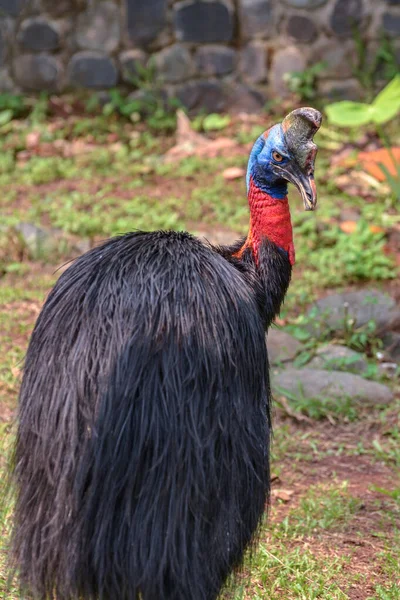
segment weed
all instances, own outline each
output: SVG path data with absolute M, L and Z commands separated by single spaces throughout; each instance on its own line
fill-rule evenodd
M 357 62 L 353 70 L 354 75 L 358 80 L 365 91 L 369 100 L 373 96 L 379 77 L 389 82 L 398 72 L 398 66 L 395 49 L 392 40 L 384 35 L 379 41 L 379 45 L 374 55 L 370 55 L 367 45 L 364 39 L 360 34 L 359 30 L 355 28 L 354 34 Z
M 379 460 L 389 464 L 393 464 L 397 467 L 400 467 L 400 435 L 393 437 L 388 437 L 385 441 L 375 438 L 372 442 L 372 451 L 377 460 Z
M 212 113 L 207 115 L 199 115 L 193 119 L 192 124 L 193 129 L 197 131 L 201 131 L 202 130 L 206 132 L 211 131 L 220 131 L 224 129 L 231 123 L 231 119 L 229 115 L 223 115 L 215 113 Z
M 358 418 L 358 413 L 353 401 L 344 394 L 338 398 L 333 399 L 321 395 L 317 397 L 309 397 L 305 395 L 300 384 L 297 393 L 281 388 L 275 387 L 276 391 L 287 398 L 291 407 L 296 411 L 309 417 L 318 420 L 327 418 L 331 420 L 334 418 L 351 422 Z

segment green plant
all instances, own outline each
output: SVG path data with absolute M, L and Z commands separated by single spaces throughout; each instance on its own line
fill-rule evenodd
M 110 100 L 103 106 L 103 114 L 107 116 L 116 113 L 135 122 L 144 119 L 149 127 L 156 130 L 168 131 L 174 129 L 176 125 L 176 110 L 180 105 L 179 101 L 175 98 L 168 98 L 161 87 L 161 82 L 158 76 L 154 61 L 149 60 L 147 66 L 143 66 L 137 61 L 135 65 L 136 74 L 131 74 L 130 78 L 131 82 L 138 90 L 134 95 L 124 96 L 118 89 L 110 90 Z
M 192 122 L 192 126 L 197 132 L 202 130 L 206 132 L 211 131 L 220 131 L 224 129 L 231 123 L 231 119 L 229 115 L 223 115 L 216 113 L 211 113 L 206 116 L 201 114 L 195 117 Z
M 298 390 L 293 392 L 283 388 L 279 388 L 275 387 L 275 391 L 287 398 L 291 407 L 295 411 L 316 420 L 327 419 L 332 420 L 336 418 L 347 421 L 353 421 L 357 419 L 358 415 L 357 410 L 352 399 L 343 394 L 340 398 L 331 398 L 323 396 L 314 397 L 310 397 L 306 395 L 301 385 L 299 385 Z
M 381 37 L 378 48 L 372 56 L 365 40 L 360 33 L 359 29 L 355 27 L 353 36 L 355 42 L 357 62 L 353 69 L 354 76 L 356 77 L 366 92 L 368 99 L 374 94 L 375 89 L 378 78 L 382 78 L 388 81 L 395 77 L 398 72 L 398 66 L 396 56 L 395 48 L 392 40 L 385 36 Z
M 342 127 L 357 127 L 371 124 L 375 125 L 378 134 L 382 143 L 387 149 L 393 163 L 395 174 L 391 174 L 385 165 L 380 164 L 380 167 L 386 178 L 386 182 L 390 188 L 396 201 L 400 201 L 400 165 L 396 160 L 392 151 L 390 141 L 382 126 L 397 116 L 400 110 L 400 74 L 397 74 L 392 80 L 376 97 L 370 104 L 358 102 L 347 101 L 343 101 L 331 104 L 325 107 L 326 112 L 329 120 L 332 124 Z
M 324 108 L 330 122 L 335 125 L 341 127 L 357 127 L 370 124 L 381 125 L 393 119 L 400 112 L 400 74 L 398 74 L 392 80 L 376 97 L 370 104 L 350 101 L 342 101 L 330 104 Z
M 25 100 L 23 96 L 7 93 L 2 93 L 0 96 L 0 126 L 7 124 L 10 121 L 23 115 L 27 112 L 27 105 Z
M 321 61 L 316 63 L 300 72 L 294 71 L 285 74 L 284 79 L 286 82 L 290 91 L 298 95 L 301 100 L 312 100 L 317 96 L 316 87 L 318 76 L 325 68 L 325 62 Z

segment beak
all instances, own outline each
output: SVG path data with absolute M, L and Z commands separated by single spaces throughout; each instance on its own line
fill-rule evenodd
M 295 185 L 299 191 L 302 197 L 305 210 L 308 211 L 315 209 L 317 202 L 317 194 L 313 170 L 306 175 L 294 161 L 283 167 L 274 164 L 276 174 L 286 180 Z

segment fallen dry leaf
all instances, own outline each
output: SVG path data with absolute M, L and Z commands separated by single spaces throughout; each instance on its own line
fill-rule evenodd
M 349 234 L 353 234 L 356 231 L 357 227 L 357 222 L 348 220 L 349 221 L 344 221 L 339 224 L 340 229 L 345 233 Z M 385 229 L 377 225 L 369 225 L 369 229 L 372 233 L 376 234 L 381 233 L 385 233 Z
M 174 162 L 178 162 L 185 158 L 194 155 L 205 158 L 214 158 L 220 155 L 224 150 L 238 147 L 237 141 L 229 138 L 221 137 L 214 140 L 206 137 L 192 130 L 189 118 L 182 110 L 177 110 L 177 117 L 176 145 L 166 152 L 164 156 L 165 162 L 169 163 Z
M 14 378 L 18 378 L 21 373 L 21 369 L 19 367 L 13 366 L 15 367 L 11 367 L 11 373 Z
M 357 223 L 354 221 L 342 221 L 339 226 L 342 231 L 349 234 L 353 233 L 356 229 L 357 227 Z
M 227 180 L 234 180 L 242 177 L 245 175 L 245 171 L 243 168 L 237 167 L 229 167 L 224 170 L 222 174 L 224 179 Z
M 294 493 L 294 491 L 293 490 L 279 489 L 272 489 L 271 494 L 274 497 L 284 502 L 289 502 Z
M 400 147 L 394 147 L 390 149 L 382 148 L 372 151 L 361 152 L 359 155 L 359 160 L 363 168 L 372 176 L 380 181 L 386 181 L 386 176 L 380 167 L 380 164 L 384 165 L 389 172 L 393 175 L 397 175 L 397 170 L 396 166 L 400 164 Z

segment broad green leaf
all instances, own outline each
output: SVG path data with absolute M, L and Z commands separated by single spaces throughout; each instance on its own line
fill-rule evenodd
M 373 110 L 370 105 L 363 103 L 348 101 L 342 101 L 328 105 L 325 109 L 329 120 L 334 125 L 345 127 L 354 127 L 364 125 L 370 123 L 372 120 L 371 115 Z
M 372 118 L 375 123 L 382 124 L 389 121 L 395 117 L 400 110 L 400 75 L 397 75 L 377 96 L 372 103 L 373 114 Z

